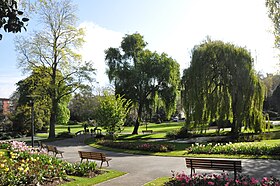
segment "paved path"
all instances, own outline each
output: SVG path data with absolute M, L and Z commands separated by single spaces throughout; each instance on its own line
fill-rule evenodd
M 186 169 L 184 159 L 183 157 L 163 157 L 159 156 L 139 155 L 134 155 L 123 153 L 119 153 L 101 150 L 93 148 L 89 146 L 83 144 L 83 137 L 78 137 L 80 138 L 75 138 L 51 142 L 51 144 L 55 145 L 59 148 L 57 149 L 65 151 L 63 160 L 64 159 L 70 162 L 76 162 L 80 161 L 78 150 L 91 151 L 96 151 L 105 152 L 107 156 L 112 158 L 110 165 L 107 169 L 112 169 L 127 172 L 128 174 L 102 183 L 97 186 L 141 186 L 148 182 L 153 180 L 159 177 L 167 176 L 171 176 L 171 170 L 178 172 L 184 171 L 188 174 L 190 174 L 190 169 Z M 243 173 L 253 176 L 260 179 L 266 176 L 272 176 L 280 178 L 280 161 L 276 160 L 242 159 Z M 210 172 L 203 169 L 203 173 Z M 202 170 L 197 170 L 198 174 Z

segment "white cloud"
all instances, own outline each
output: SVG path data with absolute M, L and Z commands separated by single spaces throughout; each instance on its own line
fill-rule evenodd
M 220 40 L 232 43 L 238 46 L 245 47 L 250 51 L 253 58 L 255 58 L 255 69 L 264 73 L 269 73 L 276 72 L 278 60 L 276 57 L 278 51 L 273 48 L 274 37 L 270 30 L 273 28 L 267 15 L 267 10 L 263 0 L 237 0 L 233 1 L 217 0 L 208 1 L 202 0 L 197 0 L 192 3 L 192 8 L 184 14 L 178 22 L 162 40 L 160 44 L 151 43 L 156 50 L 163 51 L 178 61 L 181 66 L 181 70 L 189 65 L 191 51 L 194 46 L 200 44 L 208 35 L 213 40 Z
M 109 82 L 107 75 L 105 74 L 107 66 L 106 67 L 105 60 L 105 55 L 104 51 L 110 47 L 115 47 L 115 48 L 119 47 L 121 42 L 124 35 L 124 34 L 117 32 L 101 27 L 97 25 L 92 22 L 82 22 L 79 27 L 85 28 L 86 34 L 85 38 L 84 38 L 86 42 L 80 52 L 82 55 L 84 60 L 87 61 L 92 61 L 94 65 L 95 68 L 97 69 L 96 74 L 96 80 L 99 84 L 97 85 L 101 87 L 108 86 Z

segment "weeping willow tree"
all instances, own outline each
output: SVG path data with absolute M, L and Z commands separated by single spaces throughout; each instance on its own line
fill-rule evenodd
M 183 102 L 188 124 L 193 121 L 196 128 L 203 130 L 203 126 L 208 126 L 209 122 L 216 122 L 220 128 L 226 120 L 231 123 L 231 132 L 238 135 L 243 125 L 246 129 L 250 129 L 260 133 L 265 126 L 264 118 L 262 113 L 265 90 L 263 85 L 256 75 L 253 66 L 253 60 L 249 52 L 245 49 L 228 43 L 224 43 L 221 41 L 215 41 L 207 40 L 200 45 L 195 47 L 192 52 L 192 60 L 189 68 L 185 70 L 182 79 L 182 85 L 183 89 L 182 94 Z

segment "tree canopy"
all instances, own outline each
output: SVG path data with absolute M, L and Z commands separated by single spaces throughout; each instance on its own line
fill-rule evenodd
M 268 15 L 271 20 L 273 24 L 274 29 L 273 33 L 275 38 L 275 47 L 279 49 L 280 49 L 280 2 L 277 0 L 266 0 L 266 5 L 268 9 Z
M 48 88 L 50 85 L 50 77 L 46 75 L 46 70 L 42 67 L 34 68 L 31 75 L 17 83 L 17 90 L 13 95 L 18 95 L 16 99 L 17 99 L 17 104 L 15 112 L 12 118 L 14 125 L 14 130 L 21 132 L 28 131 L 30 128 L 30 114 L 31 100 L 34 104 L 35 116 L 35 125 L 36 123 L 35 130 L 41 130 L 43 126 L 45 129 L 49 123 L 50 118 L 51 106 L 51 100 L 47 92 Z M 69 110 L 67 106 L 71 97 L 70 93 L 68 96 L 64 96 L 62 100 L 60 101 L 58 111 L 58 124 L 64 124 L 68 122 L 70 115 Z M 57 76 L 58 79 L 62 79 L 61 73 L 58 73 Z M 66 86 L 65 83 L 62 83 L 61 87 Z
M 77 29 L 76 24 L 77 18 L 75 13 L 76 7 L 68 0 L 63 0 L 59 1 L 55 0 L 43 0 L 38 2 L 35 8 L 39 18 L 39 20 L 42 25 L 42 30 L 36 31 L 28 37 L 26 38 L 21 37 L 16 40 L 16 49 L 18 53 L 18 59 L 21 66 L 26 70 L 31 70 L 37 67 L 42 67 L 46 70 L 44 74 L 49 77 L 49 86 L 45 87 L 47 89 L 46 93 L 51 99 L 50 123 L 49 132 L 49 138 L 55 138 L 55 128 L 59 111 L 59 104 L 62 99 L 72 93 L 83 85 L 84 80 L 92 81 L 91 73 L 95 74 L 91 62 L 83 62 L 81 55 L 76 52 L 78 48 L 82 46 L 84 33 L 82 29 Z M 62 75 L 57 78 L 59 73 Z
M 24 18 L 19 19 L 21 18 L 19 17 L 23 15 L 23 11 L 18 10 L 18 1 L 14 0 L 0 0 L 0 28 L 4 28 L 2 29 L 6 32 L 12 32 L 14 33 L 21 32 L 22 28 L 26 30 L 25 24 L 29 19 L 24 17 Z M 0 41 L 2 38 L 2 34 L 0 34 Z
M 167 112 L 170 116 L 175 109 L 176 98 L 180 79 L 179 64 L 165 53 L 159 54 L 156 52 L 152 52 L 145 48 L 147 44 L 139 33 L 136 33 L 131 35 L 126 35 L 123 39 L 119 48 L 110 48 L 105 51 L 105 57 L 108 68 L 107 72 L 109 79 L 114 85 L 116 94 L 119 94 L 132 101 L 137 106 L 138 114 L 133 134 L 137 134 L 138 132 L 139 123 L 142 118 L 143 109 L 153 101 L 156 94 L 160 96 L 164 100 Z
M 201 124 L 207 124 L 214 121 L 220 126 L 226 121 L 230 121 L 232 130 L 234 134 L 241 132 L 241 127 L 245 125 L 245 128 L 252 129 L 259 133 L 263 129 L 264 125 L 262 112 L 265 90 L 264 86 L 255 73 L 253 66 L 253 60 L 249 52 L 245 49 L 228 43 L 224 43 L 221 41 L 215 41 L 207 40 L 200 45 L 193 47 L 192 56 L 190 67 L 184 71 L 182 80 L 183 90 L 184 106 L 188 123 L 194 121 L 197 126 L 204 126 Z

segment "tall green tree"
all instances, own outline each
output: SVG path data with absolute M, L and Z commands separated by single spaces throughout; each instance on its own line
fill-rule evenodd
M 41 68 L 37 68 L 33 70 L 31 75 L 17 83 L 17 89 L 13 96 L 17 100 L 13 100 L 17 103 L 15 111 L 12 116 L 13 126 L 13 130 L 24 133 L 30 132 L 31 120 L 30 121 L 31 115 L 31 101 L 35 102 L 34 103 L 35 121 L 35 129 L 40 130 L 43 126 L 45 127 L 49 123 L 50 111 L 49 104 L 50 106 L 50 99 L 45 95 L 43 87 L 48 86 L 48 81 L 44 76 L 44 72 Z
M 31 106 L 31 102 L 34 102 L 35 120 L 35 129 L 39 131 L 42 127 L 46 127 L 49 125 L 51 108 L 51 100 L 47 92 L 49 88 L 50 77 L 46 75 L 46 70 L 42 66 L 33 70 L 31 75 L 17 83 L 17 90 L 15 95 L 18 97 L 16 101 L 17 102 L 16 111 L 13 116 L 14 128 L 17 131 L 26 131 L 30 129 L 30 120 L 31 116 L 30 114 Z M 67 107 L 71 97 L 70 93 L 69 95 L 65 96 L 61 100 L 59 104 L 58 115 L 58 123 L 63 124 L 67 123 L 70 117 L 70 112 Z M 57 79 L 63 79 L 61 73 L 57 73 Z M 65 83 L 61 83 L 61 88 L 65 88 Z
M 232 124 L 231 131 L 236 134 L 241 132 L 241 127 L 252 129 L 256 132 L 262 131 L 264 124 L 262 112 L 265 90 L 264 86 L 256 74 L 253 68 L 253 60 L 249 52 L 245 49 L 228 43 L 224 43 L 221 41 L 214 41 L 208 40 L 193 48 L 191 64 L 189 68 L 185 70 L 182 80 L 183 89 L 184 105 L 188 122 L 189 123 L 193 120 L 196 125 L 203 124 L 208 124 L 209 122 L 216 121 L 220 126 L 225 120 L 230 120 Z
M 115 93 L 122 95 L 127 99 L 129 99 L 137 106 L 138 114 L 135 126 L 132 134 L 138 134 L 138 130 L 144 108 L 149 104 L 156 94 L 156 91 L 162 98 L 163 96 L 169 114 L 175 108 L 176 96 L 180 78 L 179 65 L 176 61 L 169 57 L 165 53 L 161 54 L 144 49 L 147 44 L 139 33 L 136 33 L 131 35 L 126 35 L 123 39 L 119 48 L 110 48 L 105 51 L 105 56 L 106 62 L 109 68 L 107 72 L 109 79 L 115 86 Z
M 76 24 L 77 18 L 75 14 L 76 7 L 68 0 L 42 0 L 37 3 L 35 9 L 42 27 L 42 30 L 36 31 L 27 38 L 18 38 L 16 41 L 16 47 L 18 54 L 18 58 L 19 62 L 24 69 L 25 70 L 30 70 L 35 67 L 44 67 L 47 69 L 45 74 L 49 77 L 49 85 L 47 93 L 51 100 L 51 105 L 49 134 L 49 138 L 55 138 L 55 127 L 57 120 L 60 101 L 66 96 L 72 93 L 82 86 L 84 80 L 92 81 L 92 77 L 90 73 L 95 73 L 91 63 L 82 61 L 82 57 L 76 52 L 78 48 L 82 46 L 84 33 L 82 29 L 77 29 Z M 57 73 L 61 73 L 62 80 L 57 78 Z M 66 86 L 62 86 L 65 82 Z
M 14 0 L 0 0 L 0 28 L 4 28 L 2 29 L 6 32 L 12 32 L 14 33 L 21 32 L 22 28 L 26 30 L 25 23 L 30 19 L 23 17 L 25 18 L 19 18 L 23 15 L 23 11 L 18 10 L 18 2 L 20 1 Z M 2 34 L 0 34 L 0 41 L 2 38 Z

